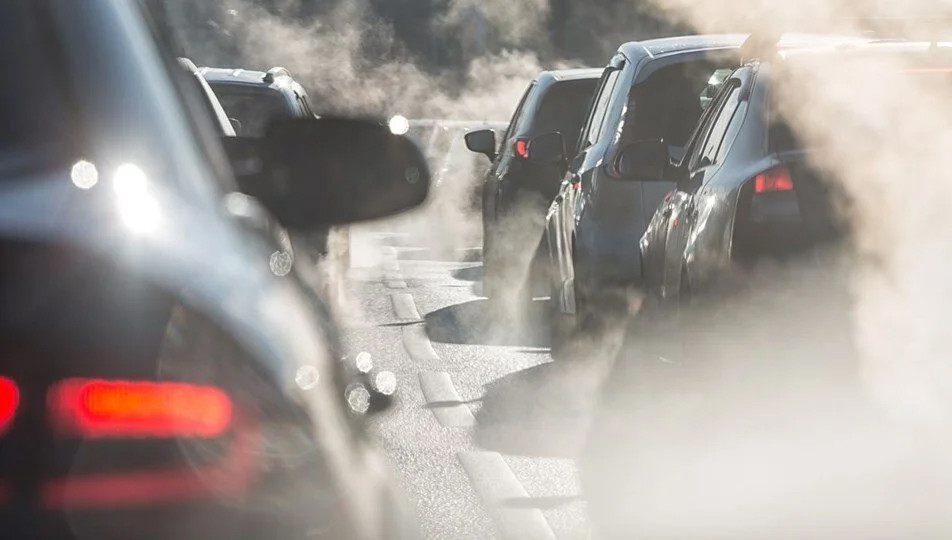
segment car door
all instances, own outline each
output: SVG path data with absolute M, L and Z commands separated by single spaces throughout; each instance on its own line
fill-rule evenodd
M 572 264 L 572 257 L 575 220 L 582 195 L 581 185 L 588 154 L 601 139 L 606 129 L 605 122 L 610 103 L 624 66 L 624 57 L 618 55 L 604 72 L 594 97 L 591 112 L 579 138 L 577 153 L 570 163 L 566 174 L 550 209 L 547 221 L 547 234 L 553 262 L 553 275 L 557 276 L 555 284 L 565 299 L 562 306 L 564 311 L 574 311 L 574 304 L 563 289 L 566 283 L 574 278 L 574 268 Z
M 712 182 L 718 171 L 728 144 L 730 127 L 735 126 L 735 136 L 737 123 L 732 122 L 741 105 L 741 80 L 735 76 L 727 81 L 713 103 L 705 125 L 700 129 L 682 166 L 686 168 L 662 213 L 668 224 L 668 232 L 665 244 L 665 257 L 663 283 L 661 290 L 662 298 L 677 298 L 683 290 L 693 290 L 694 265 L 697 261 L 694 239 L 704 218 L 700 214 L 710 209 L 706 201 Z

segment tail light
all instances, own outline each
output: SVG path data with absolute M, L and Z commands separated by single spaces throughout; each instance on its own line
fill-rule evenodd
M 71 379 L 60 382 L 50 389 L 48 396 L 51 419 L 55 428 L 63 434 L 89 438 L 121 437 L 126 438 L 214 437 L 222 435 L 227 429 L 232 420 L 232 403 L 228 396 L 218 388 L 180 383 L 165 383 Z
M 528 159 L 528 139 L 516 139 L 514 145 L 515 153 L 520 157 L 524 159 Z
M 793 182 L 789 168 L 785 165 L 779 165 L 757 175 L 754 179 L 754 190 L 755 194 L 759 194 L 771 192 L 789 191 L 793 191 L 794 187 Z
M 9 428 L 19 405 L 19 390 L 15 382 L 8 378 L 4 377 L 0 377 L 0 435 Z

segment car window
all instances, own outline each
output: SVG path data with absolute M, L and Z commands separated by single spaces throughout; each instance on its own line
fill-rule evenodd
M 526 104 L 530 96 L 536 88 L 536 83 L 533 81 L 527 88 L 522 97 L 511 119 L 505 135 L 500 142 L 500 154 L 507 143 L 514 135 L 523 122 L 523 112 Z
M 650 139 L 661 139 L 680 153 L 690 137 L 704 110 L 704 94 L 710 91 L 715 67 L 709 60 L 703 59 L 669 65 L 657 70 L 646 79 L 634 85 L 628 96 L 628 106 L 621 139 L 628 141 Z
M 740 102 L 732 114 L 731 119 L 719 145 L 713 162 L 718 164 L 722 162 L 733 142 L 739 132 L 747 113 L 748 101 L 745 100 Z
M 584 147 L 588 147 L 596 143 L 600 137 L 601 130 L 608 106 L 619 76 L 621 72 L 620 68 L 610 68 L 603 76 L 601 82 L 588 124 L 585 129 L 583 139 L 580 144 Z
M 582 124 L 585 120 L 597 80 L 577 80 L 557 83 L 551 87 L 544 97 L 530 129 L 533 135 L 555 131 L 561 133 L 564 139 L 566 148 L 576 148 Z
M 732 83 L 730 91 L 717 114 L 700 155 L 700 162 L 712 164 L 717 163 L 717 153 L 724 139 L 732 118 L 739 105 L 740 86 Z
M 692 134 L 687 144 L 687 150 L 685 158 L 690 169 L 696 168 L 700 159 L 701 154 L 713 124 L 722 108 L 725 101 L 732 91 L 732 84 L 725 84 L 702 115 L 698 125 Z
M 731 79 L 721 90 L 720 94 L 716 96 L 708 110 L 704 125 L 692 136 L 689 165 L 691 169 L 707 165 L 706 156 L 712 164 L 716 146 L 711 154 L 710 143 L 713 133 L 718 127 L 718 123 L 721 122 L 720 135 L 716 138 L 719 143 L 726 128 L 729 117 L 724 121 L 722 113 L 725 109 L 729 100 L 734 96 L 737 89 L 736 79 Z
M 270 122 L 276 118 L 281 118 L 294 116 L 287 101 L 281 93 L 269 88 L 257 87 L 244 87 L 236 85 L 222 84 L 212 84 L 213 88 L 229 118 L 236 119 L 240 123 L 241 129 L 240 135 L 250 137 L 263 137 Z

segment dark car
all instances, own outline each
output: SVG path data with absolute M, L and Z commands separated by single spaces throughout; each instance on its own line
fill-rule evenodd
M 0 67 L 17 75 L 0 88 L 0 382 L 0 527 L 9 538 L 383 538 L 407 531 L 400 497 L 354 411 L 363 409 L 369 392 L 348 380 L 336 355 L 335 332 L 297 280 L 271 264 L 276 243 L 265 231 L 246 226 L 249 197 L 254 196 L 281 221 L 300 228 L 372 218 L 417 204 L 426 196 L 426 182 L 406 183 L 406 174 L 427 178 L 424 159 L 409 140 L 394 136 L 384 124 L 333 119 L 287 120 L 260 141 L 258 180 L 238 185 L 194 79 L 176 62 L 158 16 L 141 3 L 121 0 L 75 3 L 10 0 L 0 4 L 1 44 Z M 373 165 L 354 157 L 351 144 L 393 158 Z M 276 192 L 270 179 L 279 172 L 288 192 Z
M 920 154 L 920 141 L 905 146 L 905 128 L 922 124 L 942 129 L 947 122 L 924 123 L 921 118 L 934 114 L 936 103 L 923 98 L 922 87 L 945 99 L 952 79 L 952 55 L 946 47 L 897 41 L 798 51 L 761 51 L 729 76 L 695 131 L 682 161 L 669 166 L 661 140 L 639 141 L 622 150 L 626 173 L 647 181 L 659 172 L 677 187 L 656 212 L 641 242 L 648 299 L 630 325 L 628 338 L 607 381 L 582 466 L 598 529 L 608 536 L 703 538 L 801 538 L 942 537 L 952 523 L 942 501 L 947 500 L 949 457 L 919 425 L 922 417 L 898 411 L 920 398 L 885 397 L 884 388 L 905 387 L 909 357 L 888 358 L 889 369 L 875 363 L 883 357 L 866 347 L 879 341 L 863 332 L 862 320 L 873 312 L 857 298 L 867 278 L 892 290 L 901 277 L 880 260 L 866 260 L 856 234 L 863 226 L 900 259 L 908 258 L 907 246 L 923 238 L 889 238 L 881 221 L 906 219 L 877 206 L 874 214 L 853 213 L 855 196 L 884 197 L 883 179 L 938 165 L 942 155 Z M 891 89 L 870 103 L 853 93 L 858 79 Z M 826 160 L 831 152 L 855 160 L 847 166 Z M 895 120 L 870 129 L 867 121 L 890 117 Z M 944 231 L 920 231 L 930 244 Z M 786 115 L 793 111 L 799 121 L 797 132 Z M 869 134 L 869 141 L 855 141 L 855 134 Z M 920 89 L 914 97 L 897 89 Z M 824 89 L 811 95 L 804 87 Z M 806 81 L 789 90 L 790 81 Z M 820 141 L 836 141 L 831 150 Z
M 487 155 L 492 162 L 483 186 L 483 221 L 484 295 L 490 298 L 507 298 L 521 290 L 531 293 L 531 281 L 524 287 L 540 243 L 544 213 L 557 191 L 561 177 L 565 170 L 565 164 L 538 163 L 527 160 L 529 140 L 540 134 L 552 132 L 561 133 L 566 144 L 574 147 L 601 71 L 596 69 L 575 69 L 543 72 L 530 83 L 514 113 L 507 129 L 498 144 L 493 130 L 472 131 L 465 136 L 469 150 Z
M 306 90 L 291 75 L 287 68 L 275 67 L 265 72 L 242 69 L 200 67 L 197 72 L 210 86 L 231 122 L 236 126 L 236 134 L 241 137 L 256 138 L 264 136 L 270 123 L 275 119 L 290 118 L 312 118 L 316 115 L 312 110 Z M 328 254 L 328 230 L 318 230 L 302 235 L 295 230 L 295 235 L 305 243 L 317 258 Z
M 618 148 L 627 142 L 644 138 L 662 138 L 669 143 L 673 157 L 678 157 L 718 79 L 718 70 L 738 65 L 737 51 L 745 37 L 738 35 L 712 35 L 661 39 L 627 43 L 621 46 L 601 75 L 597 93 L 577 144 L 565 144 L 570 159 L 567 173 L 545 217 L 546 242 L 549 254 L 552 297 L 559 313 L 569 314 L 584 313 L 592 296 L 611 286 L 624 286 L 640 283 L 640 264 L 636 241 L 647 227 L 647 221 L 672 185 L 658 182 L 632 182 L 621 179 L 613 165 Z M 561 162 L 557 144 L 546 144 L 540 140 L 529 142 L 530 159 Z M 545 147 L 557 149 L 555 153 L 544 154 Z
M 241 69 L 202 67 L 198 70 L 215 93 L 229 118 L 237 122 L 237 135 L 249 137 L 260 137 L 264 135 L 269 124 L 273 119 L 293 117 L 304 118 L 314 117 L 306 90 L 291 75 L 287 68 L 275 67 L 265 72 Z

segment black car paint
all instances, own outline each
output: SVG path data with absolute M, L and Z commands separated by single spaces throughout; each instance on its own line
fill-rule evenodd
M 484 253 L 487 274 L 492 282 L 495 276 L 509 273 L 510 267 L 527 270 L 532 262 L 515 263 L 511 261 L 528 251 L 535 255 L 541 232 L 541 218 L 548 203 L 556 195 L 559 179 L 565 170 L 564 165 L 535 163 L 515 154 L 516 139 L 528 140 L 545 132 L 544 123 L 552 123 L 551 119 L 542 117 L 541 110 L 553 90 L 563 85 L 590 86 L 593 92 L 597 81 L 598 70 L 568 70 L 541 73 L 529 85 L 516 109 L 505 133 L 497 143 L 498 149 L 483 183 L 483 209 Z M 559 121 L 578 125 L 573 127 L 575 133 L 562 133 L 566 140 L 574 140 L 581 128 L 581 122 L 564 119 L 566 115 L 577 114 L 581 120 L 587 103 L 578 103 L 578 111 L 557 111 L 562 117 Z M 494 281 L 507 282 L 519 279 L 515 270 L 512 276 L 500 277 Z M 519 223 L 511 226 L 503 222 L 508 214 Z M 491 296 L 493 291 L 483 291 Z

